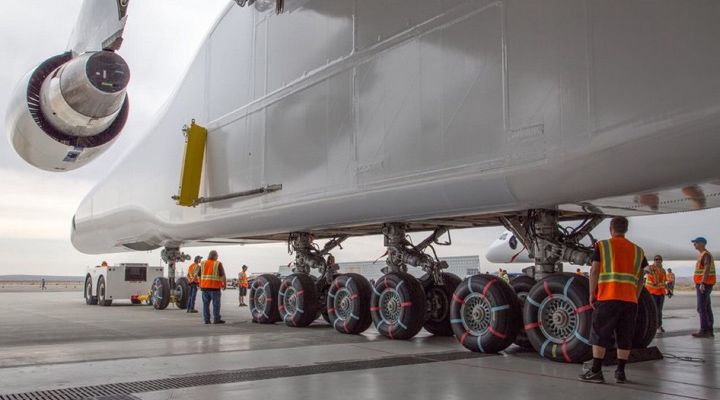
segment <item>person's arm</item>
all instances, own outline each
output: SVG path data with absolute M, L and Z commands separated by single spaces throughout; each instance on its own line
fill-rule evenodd
M 703 261 L 702 261 L 704 268 L 703 278 L 702 283 L 704 283 L 708 280 L 710 268 L 709 267 L 712 261 L 711 257 L 710 255 L 706 253 L 703 258 Z
M 590 285 L 589 298 L 589 304 L 592 305 L 595 299 L 595 296 L 597 289 L 601 264 L 601 254 L 599 248 L 599 243 L 596 243 L 594 247 L 593 253 L 591 257 L 591 267 L 588 276 Z

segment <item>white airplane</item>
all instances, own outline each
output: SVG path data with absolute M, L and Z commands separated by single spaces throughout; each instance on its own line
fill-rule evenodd
M 397 339 L 411 338 L 423 327 L 436 334 L 454 335 L 470 350 L 492 352 L 508 347 L 524 324 L 530 344 L 546 358 L 575 363 L 589 358 L 587 281 L 557 272 L 558 262 L 585 264 L 592 250 L 581 242 L 606 216 L 674 213 L 720 206 L 720 169 L 717 162 L 720 122 L 720 8 L 715 0 L 605 1 L 418 0 L 411 2 L 376 0 L 235 0 L 218 17 L 170 102 L 140 141 L 85 198 L 72 221 L 71 243 L 80 251 L 93 254 L 162 248 L 172 271 L 187 246 L 287 241 L 295 254 L 295 273 L 281 282 L 271 275 L 255 279 L 250 298 L 256 322 L 283 320 L 291 326 L 306 326 L 322 311 L 340 333 L 361 333 L 372 321 L 382 335 Z M 130 107 L 126 89 L 130 69 L 119 53 L 128 0 L 87 0 L 68 48 L 38 65 L 21 83 L 8 115 L 10 142 L 24 159 L 41 169 L 63 171 L 85 165 L 110 146 L 121 132 Z M 478 274 L 461 284 L 430 251 L 450 229 L 505 225 L 529 251 L 536 267 L 529 278 L 545 279 L 529 291 L 524 314 L 512 290 L 493 277 Z M 388 258 L 385 277 L 372 288 L 360 275 L 335 275 L 328 254 L 349 236 L 385 234 Z M 168 288 L 180 305 L 185 282 L 157 281 L 157 294 Z M 405 236 L 412 231 L 433 231 L 424 242 L 412 244 Z M 404 273 L 409 264 L 428 272 L 421 282 Z M 639 323 L 637 347 L 646 345 L 648 326 Z M 581 221 L 572 233 L 557 229 L 562 221 Z M 321 278 L 314 282 L 307 273 L 318 268 Z M 641 315 L 650 315 L 649 306 L 641 305 Z M 313 242 L 329 238 L 322 249 Z
M 629 218 L 630 224 L 628 235 L 633 241 L 642 247 L 649 258 L 657 254 L 662 255 L 664 261 L 681 261 L 694 260 L 697 256 L 697 252 L 691 245 L 690 240 L 700 236 L 711 238 L 720 238 L 720 214 L 715 209 L 692 212 L 653 216 L 633 217 Z M 505 231 L 488 247 L 486 258 L 489 262 L 501 264 L 508 263 L 532 263 L 527 250 L 510 231 Z M 604 221 L 591 232 L 596 240 L 605 239 L 609 234 L 609 221 Z M 590 245 L 590 239 L 586 238 L 583 243 Z M 573 226 L 564 224 L 567 229 Z

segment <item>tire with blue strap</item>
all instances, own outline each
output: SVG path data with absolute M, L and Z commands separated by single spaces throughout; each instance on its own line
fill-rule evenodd
M 306 274 L 291 274 L 282 281 L 278 295 L 278 308 L 282 319 L 288 326 L 295 327 L 304 327 L 310 325 L 318 316 L 320 312 L 317 290 L 315 283 L 311 276 Z
M 469 277 L 462 281 L 453 294 L 450 310 L 450 315 L 453 332 L 458 341 L 465 347 L 473 352 L 496 353 L 503 350 L 512 344 L 516 337 L 519 330 L 519 325 L 518 321 L 521 317 L 520 303 L 512 288 L 501 278 L 486 273 Z
M 372 289 L 370 284 L 364 276 L 353 273 L 348 273 L 337 276 L 328 290 L 327 301 L 327 313 L 328 321 L 338 332 L 346 334 L 358 334 L 367 330 L 372 323 L 372 318 L 370 312 L 371 293 Z
M 425 321 L 426 303 L 424 288 L 418 279 L 406 273 L 400 272 L 393 272 L 385 275 L 377 280 L 372 292 L 370 309 L 373 322 L 380 334 L 391 339 L 409 339 L 415 336 L 422 328 Z
M 253 323 L 272 324 L 281 320 L 277 304 L 278 298 L 278 294 L 281 283 L 280 279 L 276 276 L 271 274 L 263 274 L 254 279 L 249 292 L 249 306 Z
M 524 328 L 528 338 L 533 347 L 541 356 L 555 361 L 569 363 L 582 363 L 592 358 L 592 347 L 589 340 L 592 322 L 592 306 L 588 303 L 589 291 L 589 282 L 586 277 L 567 273 L 556 273 L 537 282 L 529 292 L 525 302 L 523 312 Z

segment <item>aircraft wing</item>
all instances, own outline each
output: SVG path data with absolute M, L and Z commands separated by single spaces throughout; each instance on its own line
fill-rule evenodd
M 76 24 L 70 38 L 68 49 L 76 55 L 91 51 L 110 50 L 118 50 L 121 44 L 123 32 L 127 18 L 127 8 L 130 0 L 85 0 L 83 4 Z

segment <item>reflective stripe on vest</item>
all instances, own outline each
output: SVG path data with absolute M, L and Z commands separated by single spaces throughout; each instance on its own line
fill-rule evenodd
M 642 249 L 623 237 L 618 237 L 596 243 L 601 256 L 601 270 L 599 275 L 597 299 L 600 301 L 617 300 L 637 303 L 638 286 L 644 254 Z
M 249 283 L 248 276 L 246 273 L 242 273 L 241 277 L 240 278 L 240 286 L 244 288 L 248 288 L 249 287 Z
M 200 279 L 200 288 L 205 289 L 221 289 L 223 286 L 223 280 L 219 273 L 219 262 L 211 260 L 206 260 L 203 265 L 202 272 Z
M 197 263 L 192 263 L 188 269 L 187 278 L 190 284 L 191 283 L 198 283 L 199 279 L 197 271 L 200 267 Z
M 666 276 L 666 281 L 667 283 L 671 283 L 675 281 L 675 277 L 674 273 L 667 273 Z
M 716 273 L 714 259 L 708 251 L 705 251 L 698 257 L 694 274 L 694 283 L 697 284 L 704 283 L 710 285 L 714 285 L 716 282 Z M 703 265 L 703 259 L 706 254 L 710 257 L 710 265 L 708 266 Z M 709 270 L 707 279 L 703 283 L 704 274 L 706 266 Z
M 663 295 L 667 294 L 666 287 L 666 275 L 663 269 L 651 267 L 646 279 L 645 287 L 651 295 Z

